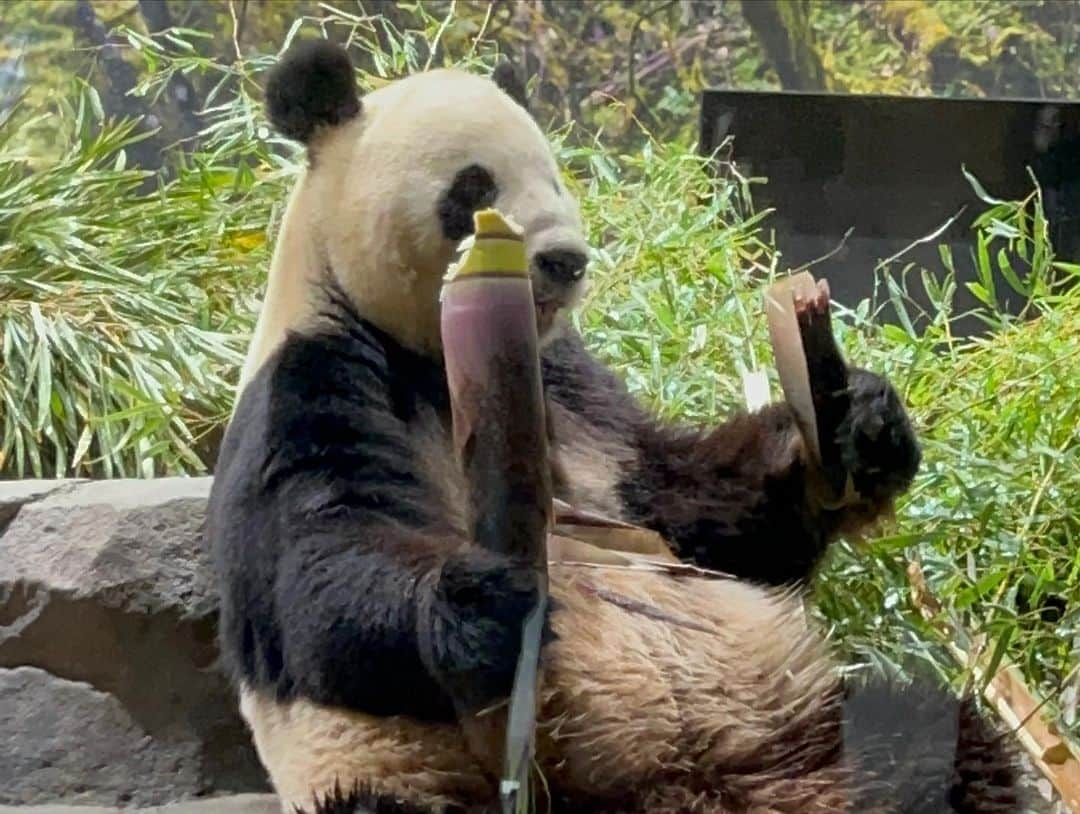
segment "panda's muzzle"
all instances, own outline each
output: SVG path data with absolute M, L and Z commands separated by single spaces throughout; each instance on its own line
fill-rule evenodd
M 588 261 L 587 257 L 583 252 L 570 248 L 556 248 L 537 253 L 533 258 L 533 262 L 541 275 L 555 285 L 568 286 L 575 284 L 583 278 Z
M 559 241 L 553 245 L 549 243 L 532 254 L 529 261 L 535 297 L 538 307 L 549 305 L 557 309 L 568 305 L 577 299 L 579 292 L 583 285 L 588 261 L 588 256 L 582 247 L 575 242 Z
M 535 252 L 530 261 L 537 314 L 537 322 L 541 335 L 547 333 L 559 312 L 573 305 L 579 297 L 584 281 L 588 258 L 584 252 L 576 248 L 561 246 Z

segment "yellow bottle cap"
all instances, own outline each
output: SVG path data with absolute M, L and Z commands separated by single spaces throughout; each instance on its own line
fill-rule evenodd
M 528 270 L 524 239 L 520 231 L 495 209 L 485 209 L 474 213 L 475 234 L 472 245 L 461 262 L 450 267 L 447 275 L 450 280 L 465 276 L 490 275 L 527 276 Z

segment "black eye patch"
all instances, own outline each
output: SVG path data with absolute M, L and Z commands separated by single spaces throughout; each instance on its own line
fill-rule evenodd
M 494 205 L 498 191 L 493 175 L 482 166 L 473 163 L 458 172 L 449 188 L 439 198 L 437 211 L 444 234 L 449 240 L 459 241 L 474 231 L 473 214 L 476 210 Z

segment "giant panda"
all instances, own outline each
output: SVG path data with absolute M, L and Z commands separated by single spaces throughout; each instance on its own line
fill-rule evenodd
M 471 546 L 465 531 L 465 485 L 451 449 L 448 397 L 439 341 L 439 292 L 446 271 L 478 208 L 496 206 L 522 226 L 533 276 L 556 489 L 560 499 L 658 530 L 680 559 L 736 576 L 724 581 L 553 564 L 537 738 L 537 767 L 550 811 L 679 813 L 1008 812 L 1021 810 L 1011 753 L 973 706 L 932 683 L 845 685 L 822 636 L 803 611 L 804 589 L 832 540 L 877 518 L 912 481 L 920 462 L 919 446 L 901 401 L 884 377 L 852 368 L 852 405 L 837 433 L 862 500 L 840 507 L 825 506 L 789 406 L 779 402 L 707 429 L 661 423 L 587 348 L 566 317 L 583 290 L 588 253 L 580 216 L 542 131 L 527 111 L 521 85 L 504 63 L 491 78 L 442 68 L 400 79 L 361 98 L 347 53 L 324 40 L 292 45 L 266 81 L 267 112 L 278 131 L 306 146 L 307 164 L 291 195 L 276 242 L 267 288 L 215 473 L 206 527 L 221 588 L 220 641 L 257 752 L 287 813 L 495 811 L 503 745 L 497 735 L 514 675 L 522 620 L 533 605 L 535 586 L 522 565 Z

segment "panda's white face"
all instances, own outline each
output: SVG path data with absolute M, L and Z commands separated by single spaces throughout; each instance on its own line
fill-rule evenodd
M 490 79 L 452 70 L 436 70 L 397 81 L 362 98 L 358 112 L 343 121 L 314 128 L 306 139 L 311 163 L 293 194 L 278 241 L 266 302 L 245 374 L 249 375 L 281 339 L 284 329 L 296 328 L 311 311 L 310 291 L 320 272 L 328 267 L 364 316 L 418 352 L 439 354 L 439 294 L 444 276 L 462 239 L 471 233 L 473 211 L 494 205 L 523 228 L 531 268 L 541 334 L 549 332 L 559 311 L 575 303 L 582 290 L 588 250 L 576 202 L 563 185 L 547 139 L 530 115 Z M 279 296 L 273 302 L 276 277 Z
M 523 227 L 543 329 L 549 328 L 555 311 L 573 302 L 581 287 L 588 254 L 577 205 L 563 185 L 548 142 L 530 115 L 489 79 L 449 70 L 438 70 L 402 80 L 364 97 L 362 114 L 348 126 L 331 131 L 313 143 L 313 180 L 321 187 L 327 203 L 321 236 L 332 266 L 349 291 L 362 290 L 372 277 L 412 289 L 411 308 L 414 317 L 437 306 L 439 286 L 461 240 L 471 233 L 473 211 L 493 205 Z

